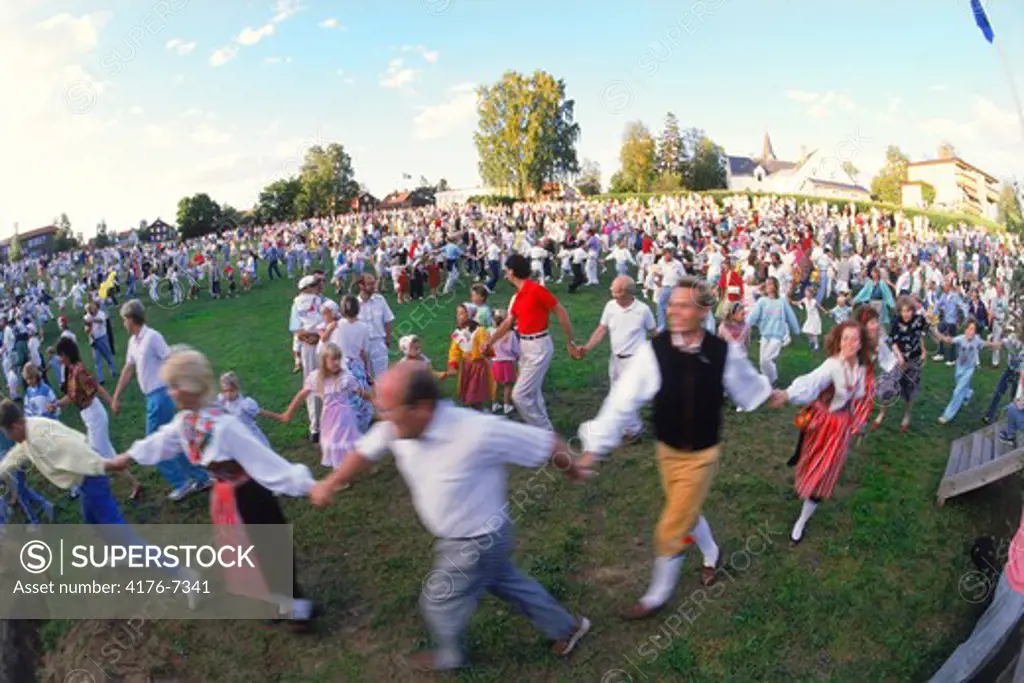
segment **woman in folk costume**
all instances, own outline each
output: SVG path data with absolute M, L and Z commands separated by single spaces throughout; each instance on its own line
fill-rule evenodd
M 135 442 L 128 451 L 107 464 L 107 470 L 124 469 L 133 461 L 146 465 L 156 465 L 184 450 L 192 463 L 206 468 L 217 482 L 212 490 L 210 511 L 213 524 L 229 526 L 217 538 L 224 545 L 252 545 L 257 572 L 228 575 L 229 588 L 235 593 L 264 599 L 276 605 L 279 617 L 290 619 L 295 626 L 308 627 L 314 615 L 314 604 L 304 597 L 295 577 L 294 562 L 290 578 L 274 556 L 265 525 L 288 525 L 274 494 L 301 497 L 308 495 L 315 482 L 307 466 L 290 463 L 257 439 L 248 428 L 235 417 L 209 404 L 215 387 L 210 364 L 204 355 L 193 349 L 177 348 L 170 354 L 160 371 L 180 412 L 172 421 L 144 439 Z
M 451 342 L 449 350 L 448 369 L 444 376 L 456 374 L 458 378 L 458 400 L 464 405 L 480 410 L 489 404 L 494 393 L 489 361 L 484 352 L 489 336 L 486 329 L 474 320 L 475 307 L 471 304 L 459 304 L 456 309 L 457 328 L 451 335 Z
M 870 360 L 872 351 L 867 332 L 859 322 L 847 321 L 833 328 L 826 339 L 825 348 L 830 357 L 815 370 L 794 380 L 790 387 L 772 400 L 777 407 L 787 402 L 806 406 L 795 419 L 800 432 L 796 453 L 789 464 L 796 464 L 795 491 L 803 501 L 801 513 L 791 532 L 791 540 L 794 545 L 802 540 L 806 524 L 820 501 L 831 497 L 843 467 L 852 437 L 863 426 L 872 406 L 874 384 L 871 378 Z

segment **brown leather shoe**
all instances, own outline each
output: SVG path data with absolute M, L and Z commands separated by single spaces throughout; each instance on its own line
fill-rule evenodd
M 702 566 L 700 574 L 700 582 L 705 587 L 710 587 L 715 583 L 716 577 L 717 567 L 712 567 Z
M 576 619 L 575 627 L 573 632 L 569 637 L 557 641 L 553 644 L 552 651 L 557 656 L 564 657 L 568 656 L 591 627 L 591 622 L 585 617 L 582 616 Z
M 628 621 L 635 621 L 650 618 L 661 610 L 661 606 L 650 608 L 645 606 L 641 603 L 637 603 L 622 612 L 622 618 Z

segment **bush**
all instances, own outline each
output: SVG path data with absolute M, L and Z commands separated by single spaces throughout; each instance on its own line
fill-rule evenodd
M 494 195 L 481 195 L 470 197 L 466 203 L 471 204 L 490 207 L 495 206 L 499 206 L 510 207 L 520 200 L 512 196 Z

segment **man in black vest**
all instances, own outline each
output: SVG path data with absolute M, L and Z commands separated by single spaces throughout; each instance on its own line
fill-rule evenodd
M 646 594 L 623 615 L 629 619 L 647 618 L 659 610 L 670 597 L 678 579 L 684 553 L 694 542 L 694 536 L 705 536 L 701 546 L 717 549 L 701 510 L 717 469 L 721 450 L 720 435 L 725 393 L 743 410 L 753 410 L 775 394 L 768 379 L 757 373 L 740 345 L 729 344 L 704 330 L 703 323 L 715 300 L 704 280 L 686 275 L 672 291 L 667 304 L 667 329 L 640 348 L 631 360 L 630 371 L 616 381 L 596 418 L 580 426 L 579 433 L 586 453 L 580 464 L 585 468 L 620 444 L 626 423 L 645 403 L 653 401 L 653 419 L 658 457 L 666 503 L 655 533 L 656 556 L 651 584 Z M 713 580 L 717 558 L 712 558 L 702 574 L 702 582 L 708 586 Z

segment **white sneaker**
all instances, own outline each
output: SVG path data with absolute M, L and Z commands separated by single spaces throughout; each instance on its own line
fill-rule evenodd
M 514 406 L 510 404 L 505 404 L 503 408 L 504 415 L 508 415 L 512 413 L 514 409 Z
M 168 499 L 175 502 L 179 501 L 195 491 L 196 487 L 196 483 L 193 481 L 189 481 L 189 482 L 171 491 L 168 495 Z
M 932 358 L 933 361 L 940 361 L 944 360 L 944 356 L 941 354 L 935 354 Z
M 497 402 L 495 402 L 492 407 L 492 411 L 493 413 L 497 413 L 501 411 L 503 407 L 501 403 Z

